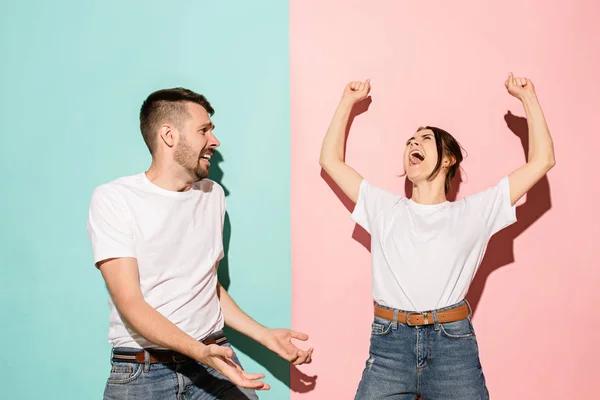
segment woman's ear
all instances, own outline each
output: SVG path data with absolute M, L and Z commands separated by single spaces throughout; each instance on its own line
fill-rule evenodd
M 455 157 L 446 157 L 448 156 L 444 157 L 442 163 L 442 167 L 446 169 L 449 168 L 456 163 L 456 161 Z

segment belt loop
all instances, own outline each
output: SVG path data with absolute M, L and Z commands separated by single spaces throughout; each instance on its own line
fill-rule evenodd
M 144 372 L 148 372 L 150 369 L 150 354 L 145 348 L 144 351 L 144 361 L 145 359 L 144 366 Z
M 472 317 L 472 309 L 470 304 L 468 300 L 466 299 L 464 299 L 464 300 L 467 305 L 469 309 L 469 314 L 468 318 L 471 319 Z
M 394 309 L 394 314 L 392 327 L 393 329 L 397 329 L 398 327 L 398 315 L 399 311 L 396 309 Z
M 437 331 L 439 330 L 439 323 L 438 319 L 437 310 L 434 310 L 430 313 L 432 313 L 434 321 L 434 330 Z

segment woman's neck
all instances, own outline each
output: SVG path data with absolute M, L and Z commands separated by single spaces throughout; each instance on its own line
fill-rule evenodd
M 423 182 L 418 184 L 413 184 L 413 187 L 411 199 L 412 200 L 417 203 L 425 205 L 432 205 L 442 203 L 447 201 L 445 192 L 444 187 L 440 187 L 440 185 L 435 182 Z

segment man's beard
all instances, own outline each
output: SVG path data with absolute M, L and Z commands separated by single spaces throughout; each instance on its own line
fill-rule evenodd
M 184 136 L 182 136 L 174 155 L 174 160 L 186 170 L 190 175 L 192 177 L 199 181 L 208 177 L 209 173 L 209 169 L 202 166 L 200 157 L 203 155 L 204 149 L 198 154 L 193 151 Z

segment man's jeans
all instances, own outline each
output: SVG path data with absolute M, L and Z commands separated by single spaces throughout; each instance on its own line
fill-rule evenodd
M 470 316 L 465 320 L 441 324 L 437 323 L 430 325 L 416 327 L 375 317 L 372 328 L 369 356 L 355 398 L 362 400 L 389 399 L 394 400 L 414 400 L 422 396 L 424 400 L 469 400 L 490 399 L 479 358 L 479 351 Z M 465 300 L 459 304 L 435 311 L 451 309 L 464 304 Z
M 154 399 L 167 400 L 211 400 L 215 399 L 238 400 L 257 400 L 258 398 L 254 391 L 238 387 L 220 373 L 209 367 L 188 359 L 181 362 L 143 364 L 119 360 L 111 361 L 112 367 L 104 392 L 104 400 L 150 400 Z M 138 352 L 140 349 L 120 348 L 114 348 L 120 352 Z M 237 357 L 234 353 L 233 361 L 241 366 Z M 230 346 L 227 342 L 222 346 Z M 217 332 L 215 337 L 223 332 Z

